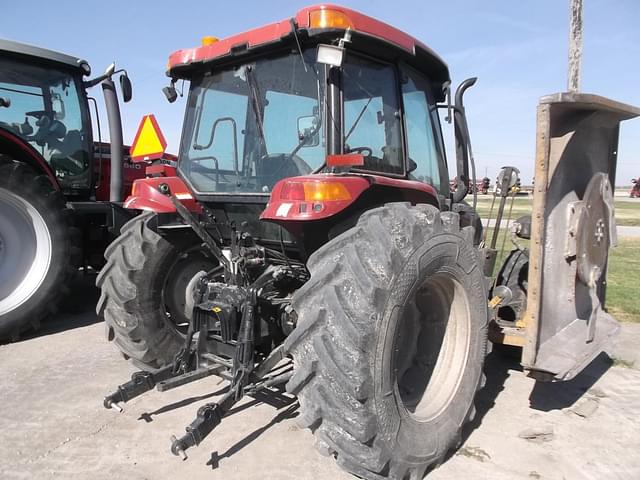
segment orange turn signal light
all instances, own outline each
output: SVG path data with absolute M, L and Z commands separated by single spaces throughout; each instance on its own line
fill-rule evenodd
M 351 19 L 344 13 L 337 10 L 327 9 L 321 9 L 321 10 L 310 11 L 310 28 L 319 28 L 354 29 L 354 25 Z
M 316 202 L 349 200 L 352 198 L 349 192 L 343 184 L 338 182 L 306 182 L 303 184 L 304 192 L 304 197 L 305 201 Z
M 321 181 L 317 180 L 309 181 L 285 180 L 280 195 L 280 200 L 293 200 L 311 202 L 336 201 L 342 201 L 351 200 L 352 196 L 344 184 L 338 181 Z

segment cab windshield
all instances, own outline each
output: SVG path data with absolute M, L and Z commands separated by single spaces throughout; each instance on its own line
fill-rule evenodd
M 64 188 L 87 188 L 89 183 L 90 139 L 90 129 L 87 125 L 86 111 L 76 77 L 67 71 L 22 62 L 18 60 L 3 58 L 0 62 L 0 96 L 9 102 L 9 106 L 0 108 L 0 127 L 5 129 L 21 137 L 38 151 L 52 167 Z
M 269 193 L 276 182 L 282 178 L 312 173 L 325 163 L 324 98 L 324 67 L 315 64 L 315 49 L 308 49 L 301 55 L 298 51 L 284 55 L 261 59 L 192 79 L 180 154 L 180 168 L 197 192 L 212 193 Z

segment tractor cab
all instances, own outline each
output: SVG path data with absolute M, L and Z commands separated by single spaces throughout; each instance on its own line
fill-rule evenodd
M 81 201 L 90 199 L 122 201 L 122 169 L 124 164 L 120 114 L 117 98 L 111 76 L 122 72 L 120 83 L 123 98 L 126 103 L 131 99 L 131 84 L 124 70 L 116 70 L 112 63 L 103 74 L 90 79 L 91 69 L 87 61 L 61 53 L 12 41 L 0 40 L 0 136 L 5 148 L 22 150 L 32 160 L 32 167 L 47 174 L 54 185 L 71 198 Z M 111 146 L 102 143 L 100 123 L 96 122 L 97 141 L 95 145 L 89 103 L 93 103 L 97 120 L 97 104 L 86 90 L 102 83 L 111 136 Z M 129 168 L 124 180 L 125 187 L 130 187 L 133 177 L 138 178 L 143 174 L 133 175 Z M 109 182 L 115 183 L 113 190 L 119 193 L 110 195 Z M 107 161 L 110 156 L 112 165 Z
M 301 222 L 318 221 L 311 228 L 325 234 L 305 236 L 318 241 L 302 246 L 309 252 L 326 240 L 331 226 L 322 220 L 349 205 L 352 212 L 394 200 L 428 203 L 438 206 L 449 198 L 448 175 L 437 104 L 445 99 L 449 82 L 447 65 L 424 44 L 381 22 L 341 7 L 325 6 L 302 9 L 294 18 L 221 40 L 205 36 L 202 46 L 173 53 L 169 61 L 170 88 L 165 89 L 169 100 L 177 97 L 173 84 L 182 79 L 191 82 L 179 154 L 178 173 L 196 200 L 214 210 L 217 218 L 250 223 L 253 237 L 275 240 L 279 231 L 274 224 L 286 220 L 285 230 L 301 239 Z M 334 186 L 338 174 L 347 182 L 365 182 L 363 187 L 332 188 L 320 186 L 325 182 Z M 134 200 L 128 206 L 136 209 Z
M 19 44 L 0 40 L 0 48 L 3 52 L 0 58 L 0 128 L 5 132 L 18 136 L 39 153 L 50 166 L 65 191 L 87 190 L 91 187 L 90 166 L 92 155 L 92 143 L 88 104 L 82 81 L 82 76 L 90 74 L 90 67 L 86 61 L 53 52 L 45 59 L 39 51 L 40 58 L 27 54 L 32 52 L 19 52 Z
M 195 192 L 202 195 L 229 194 L 250 195 L 267 199 L 276 183 L 283 178 L 328 172 L 332 169 L 325 162 L 327 155 L 356 153 L 362 156 L 361 165 L 352 165 L 355 170 L 373 174 L 415 179 L 440 188 L 446 175 L 441 146 L 440 126 L 435 111 L 434 97 L 427 77 L 409 66 L 388 64 L 350 53 L 340 68 L 318 62 L 318 48 L 315 44 L 300 51 L 288 51 L 236 64 L 213 72 L 202 71 L 190 78 L 191 85 L 180 153 L 180 170 Z M 413 156 L 409 156 L 404 143 L 405 129 Z M 403 125 L 400 108 L 408 110 L 407 123 Z M 333 79 L 341 86 L 340 90 L 330 91 Z

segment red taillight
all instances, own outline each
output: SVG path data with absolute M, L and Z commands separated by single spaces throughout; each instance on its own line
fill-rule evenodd
M 285 181 L 282 186 L 280 194 L 280 199 L 285 200 L 298 200 L 302 201 L 305 200 L 305 194 L 303 184 L 302 182 L 292 181 Z
M 364 156 L 361 154 L 339 154 L 337 155 L 327 155 L 326 160 L 327 166 L 332 167 L 361 166 L 365 165 L 364 164 Z

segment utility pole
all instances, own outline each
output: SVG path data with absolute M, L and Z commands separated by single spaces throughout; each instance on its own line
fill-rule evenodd
M 582 20 L 583 0 L 570 0 L 570 19 L 569 42 L 568 65 L 568 89 L 571 93 L 580 91 L 581 81 L 581 66 L 583 38 L 582 25 Z

